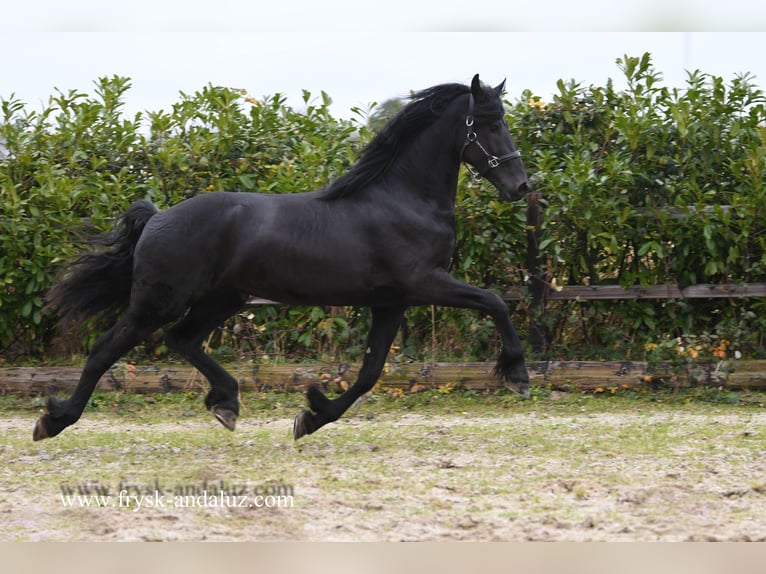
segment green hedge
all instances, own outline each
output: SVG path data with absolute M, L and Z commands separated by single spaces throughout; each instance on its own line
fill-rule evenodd
M 299 112 L 286 105 L 284 96 L 278 94 L 256 102 L 238 90 L 209 86 L 192 95 L 183 95 L 170 111 L 149 112 L 126 119 L 121 110 L 130 83 L 126 77 L 100 78 L 93 96 L 77 92 L 57 93 L 42 112 L 30 111 L 16 98 L 1 101 L 0 142 L 4 142 L 7 157 L 0 162 L 0 282 L 0 350 L 8 357 L 45 354 L 51 347 L 54 318 L 43 315 L 44 297 L 59 264 L 77 252 L 78 230 L 102 231 L 136 199 L 146 197 L 164 209 L 198 193 L 216 190 L 236 190 L 252 192 L 298 192 L 316 189 L 347 170 L 368 133 L 354 122 L 333 118 L 329 112 L 330 98 L 323 92 L 316 103 L 308 92 L 304 93 L 306 109 Z M 285 331 L 295 318 L 287 311 L 278 311 Z M 63 351 L 78 352 L 84 347 L 69 337 Z M 259 319 L 271 321 L 272 310 L 260 310 Z M 86 333 L 84 346 L 94 334 Z
M 628 86 L 623 90 L 558 82 L 559 93 L 552 102 L 542 102 L 527 92 L 511 111 L 512 128 L 523 147 L 538 190 L 545 196 L 542 248 L 547 260 L 545 280 L 559 284 L 620 284 L 624 286 L 661 284 L 738 283 L 766 281 L 766 107 L 766 99 L 748 75 L 735 77 L 731 82 L 697 71 L 689 74 L 685 89 L 663 87 L 660 74 L 653 68 L 649 54 L 639 58 L 627 57 L 616 60 Z M 742 347 L 755 354 L 763 353 L 764 300 L 755 299 L 734 301 L 696 300 L 679 301 L 573 302 L 548 305 L 544 318 L 558 354 L 576 355 L 579 348 L 601 349 L 604 355 L 640 357 L 645 342 L 683 334 L 709 332 L 739 338 Z
M 766 281 L 764 96 L 747 75 L 730 81 L 697 72 L 690 74 L 685 90 L 665 87 L 647 55 L 617 60 L 628 86 L 625 90 L 558 82 L 559 94 L 547 103 L 527 91 L 508 105 L 508 121 L 536 191 L 544 193 L 543 251 L 546 259 L 544 279 L 559 284 L 638 284 Z M 32 111 L 14 97 L 1 101 L 0 138 L 8 152 L 0 164 L 0 355 L 9 360 L 83 351 L 94 334 L 56 339 L 53 318 L 43 313 L 44 297 L 59 264 L 77 252 L 77 229 L 102 230 L 135 199 L 146 197 L 162 208 L 210 190 L 281 193 L 315 190 L 347 170 L 380 118 L 357 109 L 353 121 L 331 116 L 329 95 L 304 93 L 302 110 L 291 108 L 280 93 L 258 101 L 237 90 L 209 86 L 191 95 L 182 94 L 172 109 L 126 117 L 121 107 L 131 83 L 125 77 L 100 78 L 94 95 L 58 92 L 43 111 Z M 542 313 L 552 344 L 545 356 L 560 358 L 640 357 L 644 344 L 682 333 L 735 332 L 741 349 L 758 356 L 764 324 L 763 300 L 729 301 L 550 303 Z M 209 341 L 215 352 L 255 358 L 265 355 L 353 360 L 360 357 L 369 316 L 360 309 L 255 307 L 233 319 Z M 458 245 L 452 273 L 467 280 L 499 291 L 527 284 L 525 203 L 503 204 L 489 184 L 474 185 L 464 176 L 460 183 L 457 212 Z M 471 311 L 413 308 L 393 358 L 489 359 L 496 351 L 497 339 L 491 322 Z M 529 303 L 522 300 L 513 313 L 521 332 L 526 330 Z M 148 344 L 144 352 L 163 354 L 160 340 Z

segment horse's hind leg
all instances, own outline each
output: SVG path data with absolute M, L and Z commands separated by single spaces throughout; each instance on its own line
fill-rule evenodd
M 37 441 L 42 439 L 56 436 L 68 426 L 72 425 L 79 419 L 101 376 L 123 355 L 143 340 L 162 324 L 158 319 L 147 320 L 147 315 L 138 315 L 128 312 L 112 327 L 96 340 L 91 349 L 75 390 L 69 398 L 64 400 L 52 396 L 48 399 L 46 412 L 36 423 L 33 434 L 33 440 Z
M 203 351 L 202 344 L 209 334 L 226 319 L 232 315 L 244 305 L 247 296 L 235 291 L 216 291 L 208 294 L 193 305 L 185 316 L 169 330 L 165 338 L 168 346 L 183 356 L 206 377 L 211 384 L 211 388 L 205 399 L 206 406 L 226 428 L 234 431 L 239 413 L 239 386 L 237 381 L 222 367 Z
M 406 307 L 372 308 L 372 323 L 366 342 L 366 352 L 358 378 L 354 385 L 337 398 L 333 400 L 328 399 L 317 386 L 311 386 L 306 393 L 312 410 L 305 410 L 295 417 L 293 430 L 294 440 L 312 433 L 326 424 L 336 420 L 360 397 L 375 385 L 383 368 L 392 342 L 401 324 Z

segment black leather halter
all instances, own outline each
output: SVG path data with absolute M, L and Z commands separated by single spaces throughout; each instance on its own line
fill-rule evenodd
M 466 137 L 463 144 L 460 155 L 460 159 L 464 162 L 474 181 L 479 181 L 486 173 L 507 161 L 521 158 L 521 153 L 517 150 L 498 157 L 487 150 L 478 139 L 478 135 L 473 128 L 474 122 L 473 112 L 474 108 L 474 99 L 473 94 L 469 94 L 469 107 L 465 122 L 467 130 Z M 487 158 L 487 169 L 476 172 L 463 158 L 464 151 L 470 144 L 476 144 Z

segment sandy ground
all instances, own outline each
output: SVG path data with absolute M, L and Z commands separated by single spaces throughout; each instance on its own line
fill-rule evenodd
M 352 416 L 296 443 L 289 438 L 290 419 L 243 419 L 236 433 L 228 433 L 204 416 L 151 424 L 91 416 L 52 441 L 30 442 L 34 417 L 24 415 L 0 421 L 0 433 L 8 439 L 0 448 L 0 540 L 129 540 L 468 541 L 766 541 L 766 414 L 759 411 L 723 412 L 714 416 L 669 411 L 660 413 L 606 413 L 559 417 L 530 413 L 488 417 L 448 412 L 442 416 L 405 413 Z M 94 484 L 108 491 L 108 503 L 100 507 L 76 497 L 65 501 L 62 485 L 74 490 L 69 495 L 92 496 Z M 204 486 L 206 498 L 179 506 L 173 497 Z M 137 500 L 119 499 L 119 489 L 143 498 L 139 509 Z M 293 496 L 280 501 L 256 500 L 256 495 Z

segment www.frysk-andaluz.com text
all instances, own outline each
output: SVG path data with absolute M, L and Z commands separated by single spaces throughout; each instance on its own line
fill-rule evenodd
M 65 508 L 123 508 L 135 511 L 143 509 L 192 508 L 292 508 L 294 504 L 294 487 L 281 483 L 268 483 L 259 485 L 237 484 L 229 484 L 222 480 L 197 484 L 177 485 L 171 488 L 165 487 L 156 479 L 153 485 L 143 485 L 121 480 L 115 489 L 98 482 L 60 485 L 60 501 Z

